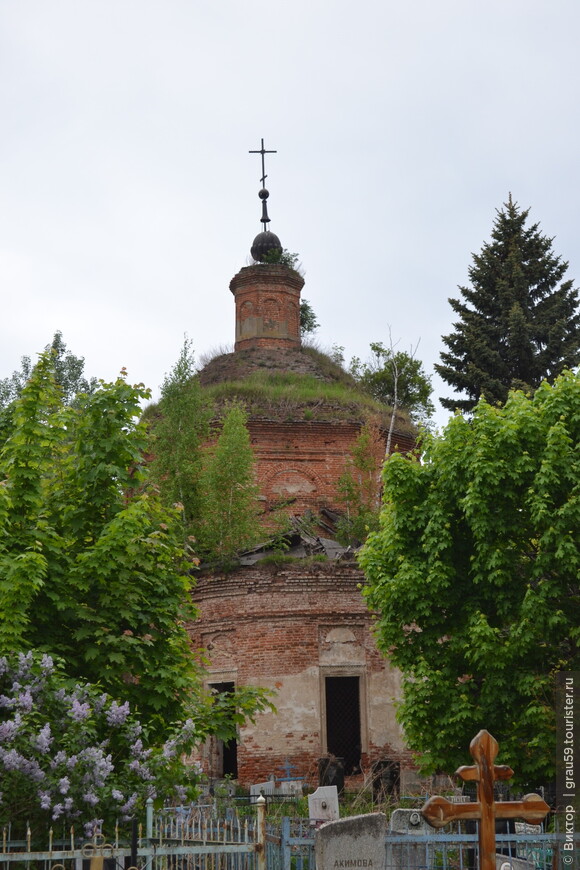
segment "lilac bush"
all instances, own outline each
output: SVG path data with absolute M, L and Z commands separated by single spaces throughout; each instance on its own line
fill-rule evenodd
M 143 812 L 146 799 L 150 797 L 160 802 L 195 797 L 200 771 L 196 765 L 185 764 L 182 759 L 204 735 L 191 719 L 171 730 L 165 743 L 148 744 L 146 729 L 131 710 L 128 703 L 113 699 L 93 685 L 69 679 L 50 656 L 29 652 L 0 657 L 0 779 L 3 785 L 0 800 L 0 825 L 29 821 L 36 825 L 70 823 L 92 832 L 105 822 L 126 821 Z

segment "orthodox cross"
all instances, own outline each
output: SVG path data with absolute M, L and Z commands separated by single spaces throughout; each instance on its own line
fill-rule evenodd
M 267 177 L 265 170 L 265 166 L 264 155 L 267 153 L 278 153 L 274 150 L 265 150 L 264 145 L 264 140 L 262 137 L 261 142 L 261 150 L 251 150 L 247 153 L 252 153 L 261 154 L 262 171 L 262 175 L 261 179 L 263 190 L 265 187 L 265 181 Z
M 538 825 L 549 811 L 548 805 L 536 794 L 528 794 L 520 801 L 494 801 L 494 781 L 509 779 L 513 774 L 513 770 L 505 765 L 495 765 L 494 761 L 498 753 L 498 743 L 488 731 L 482 729 L 470 743 L 470 752 L 475 762 L 473 766 L 462 766 L 455 772 L 465 781 L 474 781 L 478 782 L 477 801 L 463 804 L 455 804 L 440 796 L 433 796 L 426 803 L 421 811 L 425 819 L 434 827 L 442 827 L 454 820 L 479 820 L 479 870 L 496 870 L 495 818 L 523 818 Z
M 290 773 L 297 767 L 294 765 L 290 764 L 289 759 L 287 758 L 284 765 L 281 767 L 285 774 L 285 777 L 279 779 L 279 781 L 287 781 L 295 779 Z

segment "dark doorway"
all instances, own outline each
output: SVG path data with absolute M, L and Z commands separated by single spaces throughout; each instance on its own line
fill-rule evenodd
M 218 741 L 218 750 L 221 757 L 221 769 L 216 772 L 220 777 L 231 776 L 236 779 L 238 774 L 237 753 L 237 740 L 234 738 L 226 742 L 222 741 Z M 222 695 L 232 695 L 235 688 L 234 682 L 225 682 L 212 684 L 211 683 L 210 687 L 214 693 Z
M 327 749 L 329 753 L 344 759 L 344 773 L 348 776 L 360 771 L 361 751 L 360 698 L 358 677 L 325 677 Z

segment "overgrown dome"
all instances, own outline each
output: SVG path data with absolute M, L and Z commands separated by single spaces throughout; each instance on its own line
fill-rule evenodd
M 266 258 L 270 252 L 282 253 L 282 245 L 277 235 L 270 231 L 266 230 L 258 234 L 253 241 L 251 249 L 251 255 L 255 261 L 265 262 Z

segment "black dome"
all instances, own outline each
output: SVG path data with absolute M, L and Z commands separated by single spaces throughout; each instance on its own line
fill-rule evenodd
M 251 251 L 252 258 L 257 261 L 264 262 L 264 261 L 269 252 L 275 251 L 282 254 L 282 245 L 277 235 L 270 231 L 263 231 L 256 236 L 252 244 Z

